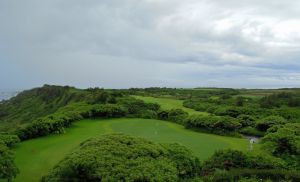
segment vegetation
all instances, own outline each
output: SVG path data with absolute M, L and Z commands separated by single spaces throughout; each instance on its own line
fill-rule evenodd
M 14 162 L 14 154 L 9 148 L 16 144 L 16 143 L 20 141 L 18 139 L 16 136 L 6 135 L 0 135 L 0 179 L 7 179 L 5 180 L 10 181 L 14 178 L 15 178 L 19 171 L 17 167 Z
M 46 117 L 37 119 L 25 127 L 18 130 L 17 133 L 20 139 L 23 140 L 48 135 L 51 133 L 64 133 L 65 128 L 70 126 L 72 122 L 84 119 L 84 118 L 99 117 L 111 118 L 116 117 L 120 117 L 125 116 L 126 112 L 124 109 L 117 105 L 105 104 L 107 105 L 99 105 L 77 104 L 73 104 L 75 105 L 70 105 L 63 108 L 54 114 L 49 115 Z
M 289 164 L 295 168 L 300 169 L 300 123 L 288 123 L 288 124 L 281 126 L 274 126 L 268 130 L 268 134 L 262 139 L 264 148 L 268 151 L 273 155 L 285 159 Z
M 145 138 L 152 141 L 160 143 L 173 143 L 175 142 L 185 146 L 192 151 L 193 154 L 201 160 L 204 160 L 211 156 L 216 150 L 225 149 L 233 149 L 247 151 L 248 149 L 248 141 L 244 139 L 238 138 L 227 137 L 215 135 L 196 132 L 186 129 L 181 125 L 169 122 L 164 122 L 159 120 L 124 118 L 118 118 L 116 119 L 107 119 L 83 120 L 73 123 L 71 127 L 66 129 L 65 133 L 59 135 L 55 134 L 46 137 L 42 137 L 21 142 L 15 149 L 16 156 L 15 160 L 20 172 L 15 181 L 17 182 L 30 181 L 39 181 L 41 176 L 45 175 L 61 160 L 76 147 L 82 142 L 90 138 L 98 137 L 103 134 L 118 133 L 123 133 L 139 137 Z M 255 143 L 254 151 L 259 151 L 259 145 Z
M 78 149 L 68 155 L 54 168 L 50 174 L 44 177 L 42 181 L 67 181 L 71 179 L 78 181 L 177 181 L 180 179 L 187 179 L 195 177 L 200 168 L 200 164 L 198 159 L 191 155 L 191 152 L 184 147 L 177 144 L 162 145 L 156 144 L 145 139 L 133 137 L 121 134 L 112 134 L 88 140 L 82 143 Z
M 191 164 L 184 156 L 193 155 L 179 145 L 171 144 L 151 144 L 151 149 L 162 148 L 162 157 L 167 157 L 159 164 L 153 162 L 144 170 L 155 169 L 157 175 L 145 176 L 150 180 L 154 176 L 163 176 L 160 169 L 167 175 L 164 179 L 169 180 L 179 179 L 184 180 L 243 181 L 261 179 L 276 179 L 296 181 L 299 179 L 297 173 L 300 168 L 299 120 L 300 116 L 300 89 L 262 90 L 202 88 L 190 89 L 155 88 L 140 89 L 108 90 L 97 88 L 82 89 L 66 86 L 65 87 L 45 85 L 45 86 L 26 91 L 7 101 L 0 101 L 0 166 L 1 170 L 0 179 L 12 180 L 18 173 L 17 165 L 20 169 L 20 176 L 28 175 L 37 177 L 34 181 L 42 175 L 47 173 L 56 164 L 62 170 L 64 162 L 59 161 L 68 161 L 66 155 L 83 140 L 103 134 L 117 131 L 143 137 L 160 142 L 172 142 L 177 141 L 187 147 L 201 160 L 206 159 L 216 150 L 226 148 L 244 150 L 244 152 L 231 150 L 220 151 L 216 153 L 208 160 L 203 162 L 201 166 L 185 168 Z M 239 137 L 246 135 L 262 137 L 260 147 L 255 147 L 254 151 L 244 153 L 248 147 L 247 140 L 204 134 L 200 132 Z M 123 175 L 129 180 L 133 179 L 142 180 L 139 174 L 132 171 L 134 168 L 125 167 L 123 171 L 124 164 L 134 165 L 125 160 L 117 171 L 114 175 Z M 42 171 L 36 170 L 41 175 L 33 175 L 27 167 L 29 164 L 35 170 L 41 167 L 41 160 L 45 167 Z M 37 146 L 29 146 L 36 140 L 28 140 L 39 137 L 45 137 L 37 140 L 45 141 Z M 127 119 L 101 121 L 101 125 L 93 119 L 125 118 Z M 84 171 L 88 175 L 93 174 L 91 179 L 96 176 L 93 171 L 94 167 Z M 104 161 L 100 156 L 109 154 L 99 150 L 99 163 Z M 45 152 L 42 157 L 37 157 L 37 148 Z M 50 175 L 63 175 L 56 169 Z M 56 151 L 60 154 L 55 157 L 48 157 Z M 21 147 L 29 144 L 27 153 Z M 14 151 L 22 151 L 16 153 L 16 166 L 14 163 Z M 82 167 L 83 160 L 78 160 L 76 164 Z M 29 176 L 15 179 L 26 179 L 33 181 Z M 89 149 L 77 155 L 84 157 L 84 152 L 88 153 Z M 75 129 L 76 123 L 83 123 L 78 127 L 84 127 Z M 50 143 L 53 136 L 58 143 Z M 121 161 L 115 157 L 112 157 L 110 161 Z M 67 131 L 79 131 L 69 135 Z M 169 121 L 177 124 L 160 121 L 154 119 Z M 50 181 L 49 175 L 43 179 Z M 149 126 L 147 121 L 155 122 Z M 29 158 L 32 164 L 25 162 Z M 68 164 L 77 160 L 69 160 Z M 151 120 L 136 119 L 132 118 L 142 118 Z M 162 167 L 155 168 L 156 164 Z M 80 146 L 75 152 L 81 150 Z M 79 176 L 87 178 L 91 176 Z M 123 123 L 118 121 L 129 121 Z M 44 163 L 51 160 L 49 164 Z M 126 175 L 130 171 L 130 176 Z
M 252 180 L 257 181 L 257 178 L 266 180 L 271 179 L 275 181 L 282 181 L 280 180 L 289 181 L 298 181 L 300 178 L 298 171 L 288 171 L 285 163 L 283 160 L 267 155 L 260 155 L 246 154 L 240 151 L 230 150 L 221 150 L 223 151 L 218 151 L 210 158 L 204 162 L 201 170 L 205 180 L 209 179 L 213 181 L 237 181 L 244 178 L 248 177 L 252 177 Z
M 218 116 L 203 116 L 193 115 L 185 120 L 185 126 L 188 128 L 200 129 L 211 132 L 211 133 L 215 133 L 223 135 L 234 135 L 235 133 L 241 126 L 237 119 L 225 116 L 226 117 Z

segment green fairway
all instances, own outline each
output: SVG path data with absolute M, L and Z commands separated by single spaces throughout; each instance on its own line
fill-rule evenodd
M 244 139 L 233 138 L 200 133 L 185 129 L 180 125 L 164 121 L 140 119 L 128 119 L 91 120 L 84 120 L 74 123 L 72 127 L 67 129 L 65 134 L 55 135 L 29 140 L 21 143 L 15 148 L 16 156 L 16 163 L 20 170 L 20 173 L 15 181 L 37 181 L 45 174 L 69 152 L 74 148 L 87 139 L 92 137 L 96 137 L 102 134 L 116 132 L 120 132 L 146 138 L 156 142 L 168 143 L 171 142 L 176 142 L 186 146 L 190 149 L 201 159 L 207 159 L 216 149 L 229 148 L 243 150 L 247 150 L 248 141 Z
M 134 96 L 135 98 L 140 99 L 146 102 L 151 103 L 155 103 L 159 104 L 162 108 L 167 110 L 172 109 L 181 109 L 187 112 L 192 115 L 193 114 L 197 114 L 206 115 L 209 113 L 197 111 L 193 109 L 187 108 L 183 106 L 183 100 L 179 100 L 168 98 L 160 98 L 150 97 L 138 96 Z

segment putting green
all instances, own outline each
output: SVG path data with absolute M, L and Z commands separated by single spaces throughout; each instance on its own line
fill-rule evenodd
M 30 182 L 38 181 L 44 175 L 68 153 L 82 142 L 89 138 L 98 136 L 106 133 L 119 132 L 142 137 L 152 140 L 152 141 L 165 143 L 176 142 L 186 146 L 193 151 L 193 153 L 201 159 L 207 159 L 216 150 L 225 148 L 229 148 L 243 150 L 247 150 L 248 141 L 244 139 L 234 138 L 208 134 L 200 133 L 185 129 L 183 126 L 169 122 L 156 120 L 136 119 L 131 119 L 125 118 L 123 119 L 93 120 L 84 120 L 74 123 L 71 127 L 67 129 L 65 134 L 57 135 L 52 135 L 45 137 L 30 140 L 22 142 L 15 148 L 16 156 L 16 163 L 20 170 L 20 172 L 15 181 Z

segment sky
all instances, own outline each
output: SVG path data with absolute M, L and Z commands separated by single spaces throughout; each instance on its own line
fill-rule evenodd
M 0 0 L 0 89 L 15 88 L 25 89 L 40 86 L 44 84 L 69 85 L 81 88 L 93 87 L 116 88 L 145 87 L 222 87 L 245 88 L 267 88 L 300 87 L 300 1 L 291 0 L 163 0 L 27 0 Z

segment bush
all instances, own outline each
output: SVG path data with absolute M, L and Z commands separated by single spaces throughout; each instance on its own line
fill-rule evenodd
M 285 162 L 277 158 L 267 155 L 253 155 L 242 153 L 244 152 L 228 149 L 226 150 L 221 150 L 214 153 L 212 157 L 207 160 L 203 163 L 202 170 L 203 175 L 205 176 L 209 175 L 209 176 L 213 175 L 216 171 L 224 170 L 228 171 L 234 169 L 285 169 Z
M 95 105 L 93 106 L 91 111 L 92 113 L 92 117 L 103 117 L 108 118 L 121 117 L 126 115 L 126 111 L 121 107 L 117 105 L 107 104 L 105 105 Z
M 78 148 L 68 155 L 46 176 L 41 181 L 65 181 L 69 180 L 76 181 L 177 181 L 192 178 L 197 175 L 197 171 L 200 167 L 197 159 L 191 155 L 187 149 L 177 144 L 165 145 L 156 144 L 144 139 L 129 136 L 122 134 L 111 134 L 101 136 L 103 137 L 88 140 L 82 143 L 79 148 Z
M 85 118 L 96 117 L 104 117 L 106 118 L 121 117 L 126 115 L 126 111 L 118 105 L 104 104 L 106 105 L 90 105 L 82 103 L 71 105 L 61 109 L 56 113 L 43 118 L 38 119 L 34 121 L 30 124 L 25 127 L 20 129 L 16 132 L 18 136 L 21 140 L 26 140 L 31 138 L 35 138 L 40 136 L 44 136 L 48 135 L 52 133 L 63 133 L 66 127 L 68 127 L 75 121 L 81 120 Z
M 243 114 L 242 114 L 237 117 L 237 118 L 242 125 L 242 127 L 247 127 L 249 126 L 254 127 L 256 123 L 255 122 L 255 118 L 249 115 Z
M 223 171 L 223 173 L 216 173 L 209 181 L 219 182 L 230 181 L 248 182 L 267 181 L 265 182 L 272 181 L 285 181 L 296 182 L 300 181 L 300 178 L 299 171 L 292 171 L 276 169 L 233 169 L 235 170 L 227 171 Z
M 265 133 L 260 131 L 255 128 L 251 127 L 246 127 L 242 128 L 239 132 L 242 134 L 251 136 L 255 136 L 260 137 L 264 136 Z
M 241 114 L 242 114 L 241 110 L 239 108 L 233 107 L 219 107 L 218 109 L 214 111 L 214 114 L 220 116 L 228 116 L 236 118 Z
M 178 172 L 177 175 L 181 178 L 190 178 L 194 177 L 198 174 L 200 174 L 200 162 L 197 157 L 193 157 L 192 152 L 186 148 L 176 143 L 172 143 L 174 144 L 166 144 L 162 145 L 167 149 L 169 158 L 176 164 L 177 172 Z
M 163 120 L 170 121 L 180 124 L 184 124 L 185 119 L 188 117 L 188 113 L 184 111 L 181 109 L 172 109 L 170 110 L 162 110 L 157 113 L 158 119 Z
M 183 121 L 188 117 L 188 113 L 184 111 L 181 109 L 171 109 L 168 113 L 168 120 L 181 124 L 183 124 Z
M 155 111 L 151 110 L 146 110 L 142 112 L 139 116 L 140 118 L 149 119 L 157 119 L 157 113 Z
M 214 116 L 208 116 L 194 115 L 187 118 L 184 123 L 185 123 L 186 128 L 190 128 L 199 129 L 214 133 L 226 135 L 235 133 L 241 126 L 237 119 L 231 117 L 225 116 L 226 117 Z
M 19 172 L 18 168 L 17 167 L 14 162 L 14 153 L 6 146 L 4 142 L 0 140 L 0 180 L 2 179 L 6 179 L 7 181 L 11 181 L 12 179 L 16 177 L 16 176 Z
M 6 146 L 11 147 L 16 146 L 14 145 L 20 142 L 20 141 L 19 137 L 16 135 L 1 135 L 0 133 L 0 141 L 2 141 Z
M 212 106 L 212 104 L 200 101 L 197 101 L 187 100 L 183 102 L 183 106 L 189 108 L 191 108 L 197 111 L 206 111 L 207 109 L 208 108 Z
M 288 156 L 292 157 L 292 155 L 296 156 L 300 159 L 300 123 L 289 123 L 285 125 L 274 130 L 274 132 L 270 132 L 262 139 L 263 145 L 265 149 L 266 150 L 272 153 L 273 155 L 283 157 Z M 300 163 L 298 164 L 300 168 Z M 300 161 L 299 159 L 298 162 L 300 162 Z M 275 128 L 270 128 L 273 129 Z
M 132 97 L 128 98 L 125 98 L 120 100 L 120 104 L 126 108 L 127 109 L 129 114 L 133 114 L 133 115 L 137 114 L 141 114 L 143 111 L 147 110 L 151 110 L 157 112 L 159 109 L 160 107 L 161 106 L 155 103 L 146 103 L 142 100 L 136 99 Z
M 270 116 L 266 117 L 262 119 L 257 121 L 256 126 L 257 129 L 261 131 L 265 132 L 271 127 L 275 125 L 284 124 L 287 122 L 283 117 L 277 116 Z
M 205 161 L 202 167 L 202 172 L 204 176 L 213 174 L 216 170 L 228 170 L 234 168 L 245 168 L 247 164 L 247 155 L 240 151 L 230 150 L 222 150 L 215 152 L 212 157 Z

